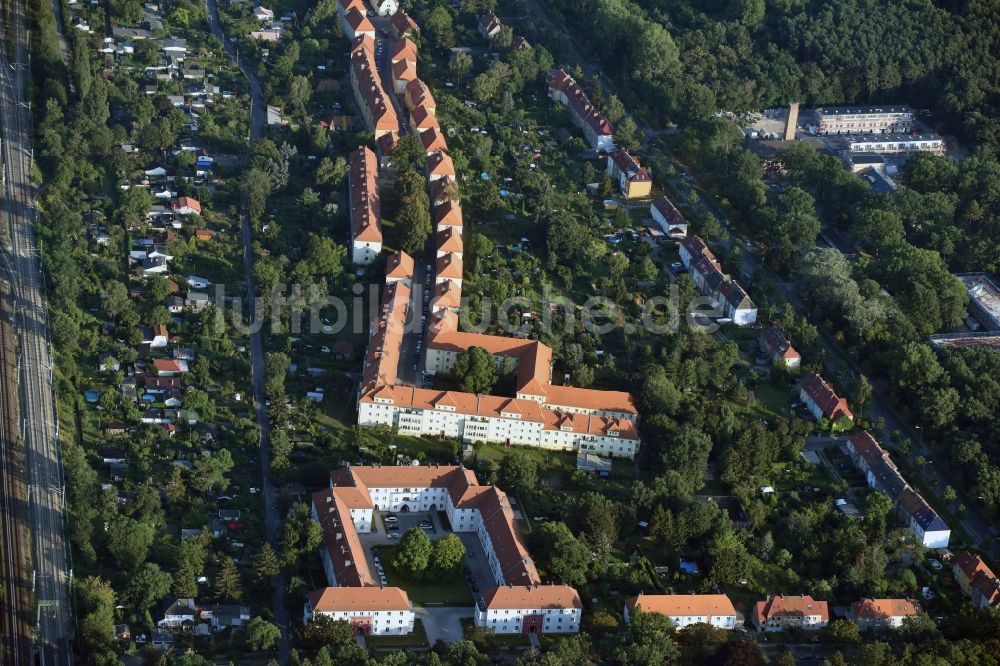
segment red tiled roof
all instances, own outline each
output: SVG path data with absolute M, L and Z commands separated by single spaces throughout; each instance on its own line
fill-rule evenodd
M 609 136 L 613 134 L 613 128 L 601 113 L 596 110 L 583 90 L 573 78 L 564 69 L 559 69 L 549 77 L 549 87 L 560 91 L 567 97 L 567 104 L 571 111 L 599 135 L 605 135 Z
M 856 618 L 873 618 L 878 619 L 896 617 L 909 617 L 921 613 L 921 609 L 916 602 L 906 599 L 880 599 L 866 598 L 852 603 L 852 612 Z
M 820 409 L 827 418 L 835 420 L 844 415 L 853 420 L 854 416 L 849 408 L 846 399 L 839 397 L 830 386 L 818 374 L 810 373 L 800 381 L 800 388 Z
M 824 601 L 818 601 L 807 595 L 795 596 L 774 595 L 763 601 L 758 601 L 755 606 L 755 617 L 758 624 L 763 624 L 771 617 L 794 616 L 820 616 L 823 621 L 829 621 L 828 603 Z
M 537 585 L 535 586 L 504 586 L 484 591 L 483 598 L 487 609 L 534 609 L 557 608 L 571 608 L 582 609 L 582 603 L 576 590 L 570 587 L 562 585 Z
M 730 599 L 724 594 L 679 594 L 675 595 L 661 594 L 641 594 L 625 603 L 631 609 L 639 608 L 642 612 L 652 612 L 675 617 L 696 616 L 710 618 L 736 616 L 736 611 Z
M 329 587 L 311 592 L 308 596 L 309 603 L 315 613 L 391 611 L 407 611 L 412 609 L 411 604 L 406 592 L 399 587 L 351 587 Z
M 378 169 L 376 156 L 368 147 L 362 146 L 350 154 L 349 190 L 350 198 L 350 213 L 352 229 L 352 238 L 356 241 L 381 243 L 383 239 L 378 181 Z

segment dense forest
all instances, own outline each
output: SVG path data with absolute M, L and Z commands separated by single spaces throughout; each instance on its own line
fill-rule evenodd
M 719 108 L 740 113 L 799 101 L 806 105 L 876 102 L 908 103 L 932 111 L 940 129 L 957 134 L 970 145 L 1000 146 L 1000 121 L 995 113 L 1000 95 L 1000 67 L 996 59 L 1000 5 L 996 0 L 944 1 L 835 0 L 828 2 L 801 0 L 553 0 L 549 5 L 571 25 L 603 67 L 633 84 L 624 101 L 650 110 L 662 122 L 704 118 Z

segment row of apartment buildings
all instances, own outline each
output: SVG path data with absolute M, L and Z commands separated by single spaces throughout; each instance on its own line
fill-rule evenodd
M 889 455 L 868 431 L 862 431 L 851 436 L 845 446 L 853 462 L 864 475 L 869 487 L 885 494 L 896 504 L 898 515 L 923 546 L 931 548 L 946 548 L 950 540 L 950 528 L 940 516 L 915 489 L 906 482 Z
M 624 617 L 627 622 L 638 612 L 666 615 L 678 630 L 697 624 L 708 624 L 718 629 L 731 630 L 739 628 L 739 616 L 731 600 L 723 594 L 651 595 L 641 594 L 625 602 Z M 764 600 L 756 602 L 749 620 L 753 629 L 762 632 L 774 632 L 792 629 L 820 630 L 830 622 L 829 603 L 806 595 L 795 596 L 773 595 Z M 919 605 L 910 599 L 885 599 L 865 598 L 853 603 L 847 617 L 861 629 L 875 629 L 898 628 L 907 617 L 912 617 L 922 613 Z
M 969 597 L 974 606 L 981 609 L 1000 605 L 1000 581 L 988 565 L 978 556 L 968 552 L 963 552 L 955 561 L 953 567 L 953 574 L 963 593 Z
M 552 350 L 538 341 L 459 332 L 458 317 L 464 273 L 463 215 L 456 189 L 457 179 L 446 141 L 434 117 L 436 106 L 429 88 L 417 77 L 405 84 L 403 101 L 410 112 L 411 130 L 418 133 L 426 150 L 426 171 L 435 227 L 435 269 L 424 368 L 431 373 L 450 373 L 459 354 L 476 345 L 492 353 L 499 364 L 508 358 L 517 365 L 518 381 L 515 397 L 492 396 L 411 387 L 397 382 L 403 333 L 411 306 L 413 259 L 401 252 L 391 257 L 387 267 L 386 288 L 379 316 L 373 324 L 358 403 L 358 421 L 361 426 L 388 425 L 405 434 L 453 437 L 468 441 L 481 441 L 542 447 L 557 450 L 579 450 L 597 454 L 633 458 L 640 442 L 636 426 L 637 411 L 629 393 L 558 386 L 551 384 Z M 404 46 L 392 52 L 415 53 L 415 47 Z
M 473 614 L 476 625 L 501 633 L 578 633 L 583 607 L 578 593 L 569 586 L 543 584 L 518 528 L 506 493 L 493 486 L 480 485 L 472 471 L 456 466 L 357 466 L 332 471 L 330 487 L 313 495 L 312 514 L 324 533 L 321 555 L 328 586 L 309 595 L 303 612 L 306 623 L 319 613 L 350 622 L 355 631 L 368 635 L 406 634 L 413 631 L 414 613 L 406 592 L 396 587 L 380 587 L 372 573 L 359 534 L 370 533 L 376 511 L 445 511 L 454 532 L 475 534 L 487 557 L 496 587 L 484 590 Z
M 723 271 L 721 264 L 702 239 L 697 236 L 690 236 L 679 243 L 679 252 L 683 265 L 690 273 L 701 293 L 712 299 L 722 310 L 723 316 L 731 319 L 733 323 L 739 326 L 751 325 L 756 322 L 757 308 L 741 285 Z
M 592 103 L 580 85 L 561 67 L 549 74 L 548 81 L 548 97 L 566 106 L 575 125 L 581 129 L 590 145 L 595 151 L 608 153 L 606 171 L 609 176 L 618 186 L 625 198 L 638 198 L 651 196 L 652 179 L 648 168 L 641 165 L 635 157 L 622 147 L 616 148 L 611 124 Z

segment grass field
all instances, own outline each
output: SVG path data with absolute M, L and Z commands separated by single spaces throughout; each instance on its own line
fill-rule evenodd
M 471 591 L 460 573 L 450 579 L 441 581 L 421 581 L 413 580 L 404 575 L 395 568 L 392 563 L 397 546 L 377 546 L 377 550 L 381 559 L 389 585 L 400 587 L 406 591 L 414 604 L 425 606 L 472 606 L 474 602 Z

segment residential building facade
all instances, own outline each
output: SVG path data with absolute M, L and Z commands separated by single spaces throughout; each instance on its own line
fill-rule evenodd
M 592 148 L 597 151 L 611 152 L 614 148 L 613 129 L 610 123 L 606 119 L 592 104 L 587 96 L 577 82 L 563 69 L 558 69 L 549 76 L 548 83 L 548 94 L 551 99 L 567 106 L 572 120 L 583 132 Z
M 798 596 L 772 595 L 765 600 L 757 602 L 754 608 L 753 619 L 753 624 L 756 630 L 766 632 L 782 631 L 793 628 L 808 630 L 817 630 L 826 626 L 829 621 L 829 610 L 827 602 L 814 600 L 811 596 L 802 595 Z
M 914 115 L 911 109 L 905 106 L 875 107 L 827 107 L 819 108 L 814 111 L 816 125 L 820 134 L 898 133 L 910 131 L 914 125 Z
M 736 626 L 736 610 L 729 598 L 723 594 L 646 595 L 642 594 L 625 602 L 624 617 L 627 623 L 637 609 L 644 613 L 657 613 L 668 617 L 673 625 L 679 630 L 695 624 L 708 624 L 718 629 L 733 630 Z
M 977 608 L 987 608 L 1000 604 L 1000 581 L 987 564 L 978 556 L 966 551 L 957 557 L 953 566 L 953 574 L 962 591 Z
M 374 151 L 363 145 L 350 154 L 348 181 L 353 264 L 367 265 L 375 261 L 382 249 L 381 211 L 378 184 L 378 167 Z
M 906 599 L 880 599 L 866 598 L 853 603 L 851 609 L 851 620 L 862 630 L 872 629 L 877 630 L 899 628 L 906 618 L 915 616 L 921 613 L 921 609 L 916 602 Z

